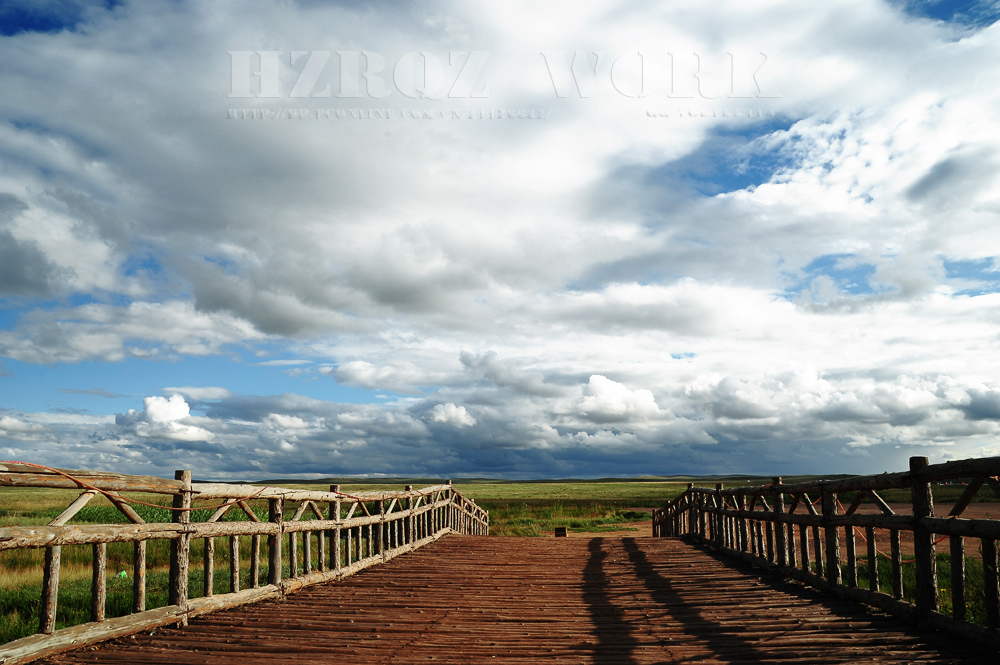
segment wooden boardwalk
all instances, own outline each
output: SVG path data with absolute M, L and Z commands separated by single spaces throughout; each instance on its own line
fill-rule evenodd
M 901 622 L 850 603 L 826 598 L 808 587 L 761 574 L 756 569 L 676 539 L 600 538 L 538 539 L 452 536 L 342 582 L 311 587 L 285 598 L 193 619 L 187 628 L 167 628 L 48 659 L 45 663 L 182 663 L 218 665 L 268 663 L 533 663 L 541 661 L 627 665 L 631 663 L 916 663 L 996 663 L 996 654 L 937 635 L 922 635 Z

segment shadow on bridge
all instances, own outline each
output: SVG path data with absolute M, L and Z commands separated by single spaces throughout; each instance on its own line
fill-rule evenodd
M 754 645 L 737 633 L 727 630 L 723 624 L 713 621 L 696 599 L 689 599 L 677 589 L 671 580 L 659 572 L 633 538 L 610 541 L 623 546 L 631 566 L 631 573 L 642 585 L 650 597 L 668 616 L 658 617 L 682 628 L 687 635 L 696 636 L 698 642 L 717 659 L 723 662 L 738 662 L 742 663 L 767 662 Z M 605 570 L 605 564 L 610 554 L 604 547 L 606 538 L 592 538 L 588 546 L 590 556 L 584 571 L 584 598 L 590 612 L 598 642 L 594 650 L 594 662 L 609 665 L 638 663 L 635 657 L 640 642 L 635 633 L 639 625 L 627 617 L 624 606 L 616 604 L 610 577 Z M 704 660 L 706 654 L 700 650 L 700 655 L 676 658 L 670 662 L 682 663 L 688 660 Z M 663 646 L 669 649 L 669 641 Z

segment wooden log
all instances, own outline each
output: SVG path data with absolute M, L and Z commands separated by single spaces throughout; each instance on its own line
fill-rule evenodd
M 916 586 L 915 591 L 915 603 L 919 614 L 924 614 L 938 610 L 937 579 L 935 549 L 932 533 L 920 522 L 921 518 L 933 517 L 933 498 L 930 485 L 919 473 L 930 465 L 927 457 L 913 457 L 909 459 L 911 474 L 911 492 L 913 513 L 915 520 L 913 532 Z
M 237 534 L 229 537 L 229 551 L 230 565 L 229 569 L 230 577 L 230 592 L 234 593 L 239 592 L 241 587 L 240 574 L 240 538 Z
M 998 562 L 996 541 L 988 538 L 981 541 L 983 562 L 983 575 L 984 601 L 986 617 L 986 623 L 989 628 L 1000 628 L 1000 576 L 998 576 Z
M 944 518 L 927 517 L 919 520 L 919 524 L 931 532 L 946 535 L 959 535 L 968 537 L 1000 539 L 1000 520 L 992 519 L 967 519 L 954 517 Z
M 313 568 L 311 543 L 312 541 L 312 532 L 303 532 L 303 573 L 308 574 L 312 572 Z
M 823 541 L 821 537 L 821 528 L 815 525 L 812 529 L 814 562 L 815 574 L 822 579 L 824 568 L 824 558 L 823 554 L 824 550 Z
M 787 565 L 787 556 L 786 530 L 784 522 L 775 522 L 775 545 L 778 565 L 783 566 Z M 773 477 L 772 484 L 775 488 L 774 504 L 773 509 L 776 516 L 784 516 L 785 510 L 785 504 L 784 495 L 781 489 L 781 477 Z
M 857 562 L 856 553 L 855 526 L 845 527 L 846 568 L 847 575 L 846 584 L 850 587 L 857 587 Z
M 875 592 L 879 592 L 879 578 L 877 556 L 876 537 L 874 527 L 866 527 L 867 549 L 867 557 L 869 590 Z
M 338 524 L 333 531 L 333 551 L 334 565 L 330 567 L 335 571 L 339 571 L 342 566 L 341 539 L 341 534 L 339 525 L 341 512 L 341 504 L 339 496 L 339 485 L 332 485 L 331 490 L 337 494 L 337 498 L 331 504 L 329 508 L 330 514 L 333 520 Z
M 952 597 L 952 615 L 955 620 L 962 621 L 966 619 L 965 561 L 964 542 L 962 536 L 950 536 L 951 579 Z
M 62 470 L 71 475 L 100 490 L 119 492 L 123 491 L 175 495 L 182 489 L 181 483 L 154 477 L 138 476 L 128 476 L 110 473 L 79 470 Z M 35 469 L 29 472 L 12 472 L 0 470 L 0 486 L 15 487 L 32 487 L 81 489 L 81 485 L 73 480 L 55 474 Z M 9 468 L 15 465 L 0 465 Z
M 107 575 L 107 545 L 103 543 L 96 543 L 91 546 L 93 551 L 92 570 L 91 599 L 91 607 L 90 620 L 94 622 L 101 622 L 105 620 L 107 589 L 106 579 Z
M 142 612 L 146 610 L 146 556 L 147 550 L 146 541 L 138 541 L 133 543 L 133 570 L 132 589 L 133 599 L 132 608 L 133 612 Z
M 61 546 L 46 548 L 43 578 L 43 584 L 40 611 L 40 624 L 39 633 L 50 634 L 54 632 L 56 616 L 61 559 Z
M 882 498 L 882 497 L 873 490 L 867 490 L 866 493 L 875 503 L 885 515 L 892 515 L 895 513 Z
M 330 533 L 329 529 L 324 531 L 317 532 L 317 556 L 318 570 L 324 573 L 327 569 L 327 542 Z
M 204 538 L 203 563 L 203 596 L 208 597 L 214 595 L 214 553 L 215 549 L 214 544 L 214 538 Z
M 188 574 L 190 554 L 190 536 L 182 533 L 180 537 L 171 540 L 170 551 L 170 566 L 168 600 L 168 604 L 185 606 L 188 599 Z M 174 495 L 173 506 L 176 510 L 172 512 L 172 520 L 174 524 L 185 525 L 190 523 L 191 492 L 190 491 L 192 475 L 191 470 L 180 470 L 175 473 L 175 477 L 182 485 L 181 491 Z
M 289 535 L 289 576 L 293 578 L 298 575 L 298 533 L 290 532 Z
M 87 490 L 82 493 L 61 513 L 47 524 L 51 526 L 60 526 L 64 525 L 84 507 L 98 492 L 91 490 Z
M 282 527 L 284 523 L 283 516 L 284 498 L 269 498 L 269 522 L 278 525 L 278 533 L 268 536 L 268 551 L 269 559 L 268 582 L 272 585 L 280 585 L 282 577 Z
M 259 587 L 260 573 L 260 535 L 255 534 L 251 536 L 251 553 L 250 576 L 251 588 L 255 589 Z
M 394 498 L 398 499 L 406 497 L 406 493 L 398 491 L 363 491 L 346 494 L 342 492 L 329 492 L 249 485 L 213 483 L 199 483 L 194 487 L 195 495 L 198 499 L 272 499 L 281 498 L 286 501 L 297 502 L 312 501 L 326 503 L 338 500 L 359 501 L 375 501 Z M 447 484 L 427 487 L 417 490 L 421 494 L 427 494 L 447 488 Z M 2 483 L 3 474 L 0 474 L 0 486 Z
M 842 577 L 840 565 L 840 550 L 838 529 L 830 523 L 835 514 L 837 499 L 837 494 L 825 489 L 822 493 L 822 512 L 824 520 L 825 546 L 825 559 L 826 579 L 830 585 L 839 585 L 842 581 Z
M 891 560 L 892 592 L 893 598 L 902 599 L 902 569 L 899 531 L 894 529 L 890 531 L 890 552 Z

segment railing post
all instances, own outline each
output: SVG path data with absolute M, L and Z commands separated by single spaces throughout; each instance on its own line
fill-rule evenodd
M 185 533 L 178 537 L 171 540 L 171 553 L 168 601 L 169 605 L 186 605 L 188 600 L 188 576 L 190 560 L 190 535 Z M 182 488 L 173 498 L 172 522 L 181 525 L 190 524 L 191 492 L 192 472 L 188 470 L 176 470 L 175 479 L 182 482 Z M 186 618 L 180 623 L 186 626 Z
M 39 632 L 46 634 L 54 633 L 57 604 L 59 580 L 61 564 L 61 546 L 53 546 L 45 548 L 45 561 L 43 577 L 43 584 L 40 613 L 40 625 Z
M 725 544 L 723 532 L 724 519 L 722 513 L 722 498 L 721 491 L 723 487 L 723 483 L 717 483 L 715 495 L 715 507 L 718 512 L 715 514 L 714 527 L 714 535 L 717 548 L 722 548 Z
M 772 477 L 772 484 L 775 489 L 775 493 L 773 497 L 773 511 L 775 519 L 774 527 L 775 531 L 775 543 L 777 554 L 777 562 L 779 566 L 786 566 L 788 562 L 787 553 L 788 551 L 786 542 L 787 530 L 786 522 L 780 521 L 784 516 L 785 512 L 784 494 L 781 490 L 781 485 L 782 481 L 781 477 Z
M 135 613 L 146 611 L 146 561 L 147 545 L 146 541 L 138 541 L 133 544 L 133 602 L 132 608 Z
M 269 499 L 269 522 L 277 525 L 278 529 L 277 533 L 268 537 L 269 563 L 268 578 L 269 584 L 279 585 L 282 579 L 282 557 L 284 499 L 278 498 Z
M 925 615 L 938 609 L 937 580 L 935 550 L 932 533 L 920 523 L 923 517 L 933 517 L 933 499 L 930 483 L 920 477 L 920 472 L 929 465 L 928 457 L 911 457 L 909 460 L 914 527 L 913 531 L 916 581 L 915 602 L 918 613 Z
M 407 507 L 408 515 L 406 519 L 407 535 L 407 543 L 411 544 L 416 541 L 415 534 L 415 521 L 413 513 L 414 501 L 412 494 L 413 489 L 413 485 L 406 485 L 404 490 L 408 493 L 407 500 Z
M 331 546 L 332 566 L 333 570 L 340 571 L 341 567 L 341 554 L 340 527 L 338 526 L 330 532 L 332 540 Z M 338 494 L 337 499 L 329 505 L 328 510 L 329 519 L 339 523 L 341 511 L 341 502 L 339 497 L 340 489 L 340 485 L 330 485 L 330 492 Z
M 743 552 L 750 552 L 750 538 L 749 534 L 748 521 L 746 517 L 740 517 L 738 520 L 739 530 L 740 550 Z M 744 493 L 738 494 L 737 505 L 741 512 L 746 511 L 747 507 L 747 495 Z
M 842 578 L 840 562 L 839 531 L 831 522 L 836 513 L 837 495 L 823 487 L 822 492 L 822 512 L 825 540 L 826 578 L 830 585 L 841 585 Z

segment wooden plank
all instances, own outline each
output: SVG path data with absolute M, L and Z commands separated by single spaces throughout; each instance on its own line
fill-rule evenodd
M 107 574 L 107 545 L 103 543 L 94 543 L 92 547 L 92 573 L 91 596 L 91 607 L 90 620 L 94 622 L 100 622 L 105 621 L 107 590 L 106 578 Z

